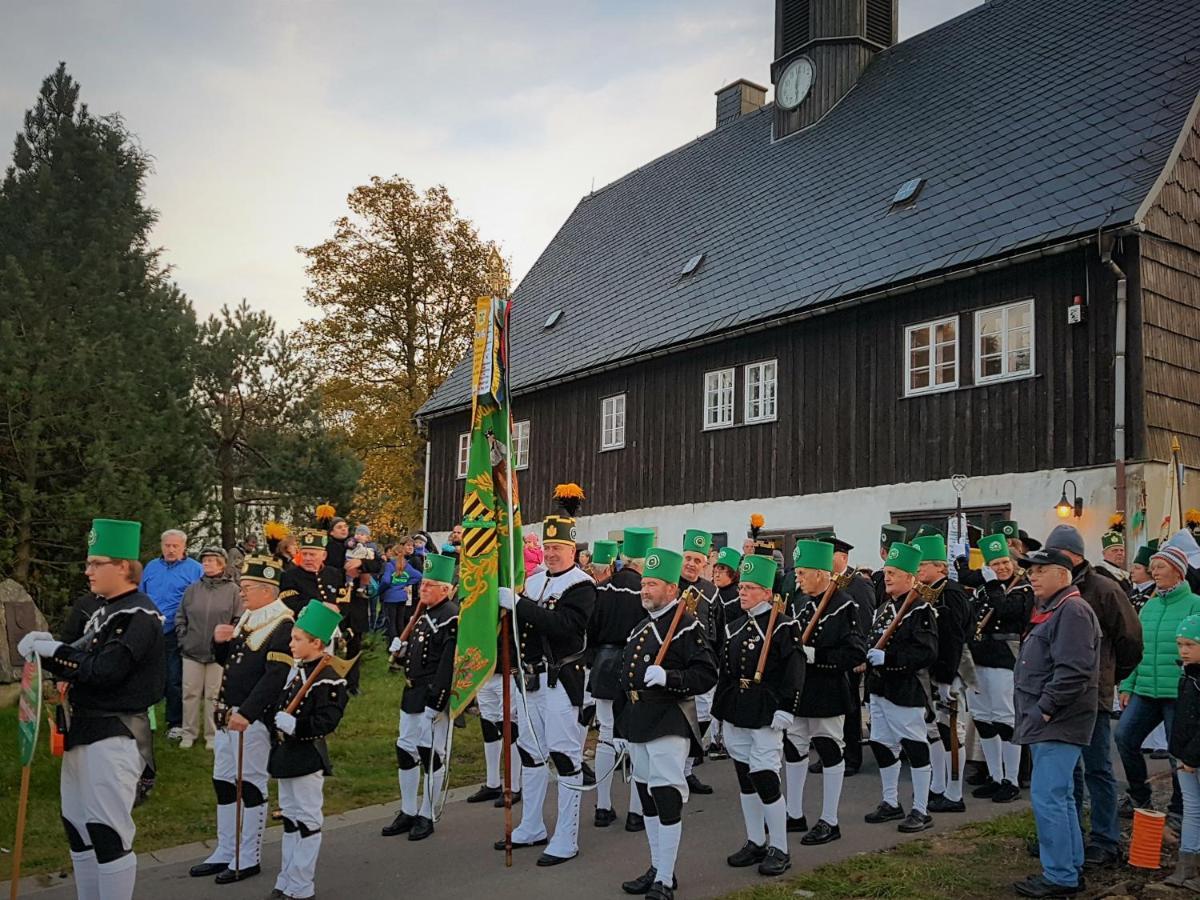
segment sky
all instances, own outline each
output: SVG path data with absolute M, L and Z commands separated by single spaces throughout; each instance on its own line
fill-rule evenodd
M 775 0 L 423 0 L 66 0 L 50 3 L 0 0 L 0 134 L 5 158 L 44 77 L 63 59 L 82 88 L 82 98 L 96 115 L 119 112 L 155 161 L 146 198 L 161 214 L 154 235 L 177 282 L 203 317 L 244 298 L 290 329 L 315 312 L 305 301 L 304 261 L 296 249 L 328 238 L 350 190 L 375 175 L 406 177 L 420 189 L 442 183 L 484 238 L 497 241 L 519 281 L 583 195 L 714 127 L 715 90 L 741 77 L 769 86 Z M 900 38 L 909 37 L 978 5 L 979 0 L 900 0 Z

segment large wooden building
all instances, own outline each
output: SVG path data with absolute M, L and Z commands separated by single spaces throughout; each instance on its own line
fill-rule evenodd
M 688 526 L 705 527 L 739 544 L 751 512 L 761 512 L 787 548 L 799 534 L 833 526 L 871 563 L 879 523 L 937 520 L 954 507 L 953 472 L 969 475 L 962 502 L 977 522 L 1013 517 L 1035 535 L 1055 524 L 1054 505 L 1073 483 L 1085 506 L 1077 523 L 1094 543 L 1114 509 L 1143 510 L 1155 530 L 1163 512 L 1163 488 L 1171 434 L 1180 436 L 1185 462 L 1200 466 L 1200 9 L 1192 0 L 995 0 L 898 44 L 896 0 L 777 0 L 771 103 L 764 88 L 742 80 L 716 92 L 716 129 L 584 197 L 514 293 L 512 359 L 518 466 L 525 519 L 535 524 L 549 510 L 553 484 L 573 479 L 589 492 L 579 539 L 591 542 L 630 524 L 650 525 L 673 544 Z M 418 413 L 428 433 L 427 526 L 443 532 L 460 516 L 471 370 L 464 362 Z

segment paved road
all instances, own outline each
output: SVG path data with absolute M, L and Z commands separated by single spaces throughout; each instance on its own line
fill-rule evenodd
M 644 834 L 625 833 L 619 824 L 602 830 L 592 826 L 593 796 L 585 794 L 580 856 L 571 862 L 548 870 L 535 867 L 536 849 L 515 852 L 513 868 L 505 869 L 502 853 L 492 850 L 492 842 L 503 835 L 503 812 L 492 807 L 461 802 L 469 790 L 454 791 L 434 836 L 422 843 L 380 836 L 379 830 L 394 814 L 394 806 L 378 806 L 326 820 L 317 878 L 317 894 L 324 898 L 370 900 L 408 895 L 425 898 L 486 897 L 491 900 L 554 896 L 581 898 L 618 898 L 621 881 L 641 874 L 649 864 Z M 694 796 L 685 809 L 683 843 L 677 868 L 681 898 L 712 898 L 762 881 L 754 869 L 733 870 L 724 861 L 745 839 L 731 762 L 708 762 L 697 771 L 717 789 L 712 796 Z M 236 885 L 217 887 L 208 879 L 189 879 L 186 868 L 208 854 L 197 844 L 142 856 L 136 898 L 261 900 L 270 893 L 279 864 L 279 827 L 272 827 L 264 854 L 263 874 Z M 872 764 L 863 773 L 846 780 L 842 803 L 842 841 L 809 849 L 792 840 L 793 871 L 888 847 L 913 837 L 898 834 L 894 824 L 870 826 L 861 817 L 878 803 L 879 780 Z M 1002 805 L 968 798 L 968 813 L 938 816 L 933 833 L 1027 807 L 1025 801 Z M 67 900 L 76 896 L 72 885 L 63 882 L 35 893 L 37 900 Z M 819 810 L 819 775 L 809 778 L 810 822 Z M 909 788 L 903 783 L 900 796 L 906 803 Z

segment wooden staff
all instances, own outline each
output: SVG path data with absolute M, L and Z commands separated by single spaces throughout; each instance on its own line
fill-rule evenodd
M 906 596 L 896 614 L 872 649 L 884 650 L 903 619 L 916 601 L 920 596 L 920 584 L 914 586 Z
M 763 643 L 758 660 L 754 677 L 754 683 L 761 683 L 766 664 L 774 630 L 780 613 L 784 605 L 784 600 L 782 596 L 777 594 L 774 598 Z
M 679 599 L 676 611 L 669 626 L 667 633 L 656 654 L 653 665 L 661 666 L 672 642 L 683 615 L 689 608 L 689 595 L 695 592 L 694 587 L 689 586 Z
M 31 761 L 22 767 L 14 848 L 11 872 L 10 900 L 17 900 L 20 887 L 20 871 L 23 852 L 24 833 L 26 822 L 31 770 Z
M 819 620 L 824 613 L 834 594 L 838 589 L 844 588 L 850 578 L 840 575 L 831 577 L 831 581 L 824 592 L 810 621 L 802 634 L 801 646 L 807 645 Z
M 976 633 L 976 640 L 982 640 L 983 632 L 986 627 L 995 614 L 995 607 L 990 607 L 984 617 L 982 618 L 977 626 Z
M 402 642 L 407 642 L 409 638 L 424 610 L 427 604 L 423 600 L 419 600 L 412 616 L 399 637 Z
M 502 779 L 505 816 L 505 865 L 510 869 L 512 865 L 512 835 L 513 827 L 512 804 L 511 763 L 512 708 L 511 703 L 511 667 L 510 634 L 511 622 L 510 613 L 506 610 L 501 610 L 500 618 L 502 687 L 503 707 L 502 730 Z
M 244 746 L 244 731 L 238 731 L 238 738 L 235 807 L 235 861 L 234 871 L 240 874 L 240 846 L 242 834 L 243 802 L 243 768 Z
M 342 659 L 326 653 L 320 659 L 298 692 L 287 705 L 285 712 L 290 715 L 294 714 L 301 704 L 304 698 L 321 673 L 327 668 L 332 668 L 341 677 L 345 677 L 356 662 L 361 654 L 349 659 Z

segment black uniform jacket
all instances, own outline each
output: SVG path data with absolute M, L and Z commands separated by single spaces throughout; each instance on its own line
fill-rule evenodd
M 855 602 L 857 615 L 857 625 L 864 642 L 870 630 L 877 606 L 875 589 L 870 579 L 852 568 L 848 568 L 840 577 L 846 580 L 843 590 Z
M 883 666 L 868 668 L 867 684 L 871 695 L 881 697 L 899 706 L 912 707 L 926 707 L 928 698 L 918 673 L 935 665 L 938 658 L 938 630 L 934 613 L 928 602 L 918 600 L 907 612 L 885 648 Z M 904 599 L 889 599 L 877 613 L 868 646 L 874 647 L 895 616 Z
M 931 589 L 940 592 L 932 607 L 937 621 L 938 641 L 938 656 L 930 671 L 932 681 L 938 684 L 952 684 L 957 676 L 964 648 L 974 624 L 971 599 L 966 589 L 959 583 L 946 578 L 931 585 Z
M 325 603 L 338 603 L 348 599 L 346 590 L 347 582 L 344 570 L 326 565 L 317 573 L 312 573 L 297 565 L 287 570 L 281 575 L 279 599 L 284 601 L 294 614 L 298 615 L 311 599 L 316 599 Z
M 257 610 L 244 612 L 237 623 L 235 636 L 227 642 L 213 644 L 214 659 L 224 667 L 215 713 L 220 727 L 224 727 L 227 714 L 234 709 L 251 722 L 263 719 L 270 730 L 277 700 L 293 664 L 290 648 L 293 615 L 285 604 L 278 600 Z
M 698 597 L 693 607 L 696 616 L 710 645 L 715 648 L 719 643 L 724 627 L 720 618 L 720 606 L 718 602 L 718 590 L 712 582 L 702 577 L 693 582 L 688 582 L 681 577 L 678 584 L 680 599 L 685 598 L 689 589 Z
M 443 711 L 448 703 L 451 690 L 460 609 L 457 601 L 446 599 L 434 607 L 422 607 L 423 612 L 409 637 L 404 663 L 408 684 L 402 697 L 401 711 L 410 714 L 420 714 L 427 708 Z
M 73 643 L 63 643 L 51 658 L 43 658 L 43 668 L 56 678 L 69 683 L 68 699 L 70 714 L 65 743 L 66 750 L 116 736 L 135 737 L 128 718 L 146 715 L 148 709 L 162 699 L 165 693 L 166 669 L 162 615 L 148 596 L 135 589 L 106 601 L 89 619 L 80 638 Z
M 977 666 L 996 668 L 1013 669 L 1016 661 L 1011 644 L 1018 644 L 1028 628 L 1035 601 L 1033 588 L 1019 570 L 1007 584 L 997 580 L 986 581 L 975 591 L 974 606 L 974 622 L 970 637 L 970 651 Z M 988 624 L 982 625 L 986 617 Z
M 327 666 L 317 678 L 294 713 L 297 721 L 294 733 L 288 736 L 272 726 L 272 745 L 268 762 L 268 772 L 273 778 L 299 777 L 317 772 L 330 776 L 333 771 L 325 738 L 335 730 L 343 715 L 348 698 L 347 682 Z M 278 709 L 284 709 L 299 692 L 319 660 L 319 658 L 300 662 L 292 669 L 285 686 L 277 698 Z
M 645 671 L 652 665 L 676 611 L 678 601 L 670 604 L 655 617 L 646 617 L 636 626 L 624 648 L 619 675 L 620 694 L 614 702 L 615 734 L 632 742 L 645 743 L 659 737 L 675 735 L 689 738 L 692 743 L 690 755 L 702 753 L 693 697 L 709 691 L 717 682 L 716 662 L 701 625 L 691 613 L 684 612 L 661 665 L 667 672 L 666 685 L 650 688 L 645 686 Z
M 754 682 L 758 660 L 769 623 L 770 610 L 766 609 L 756 615 L 748 615 L 735 625 L 727 626 L 718 683 L 713 705 L 713 718 L 741 727 L 755 729 L 769 726 L 776 711 L 781 710 L 800 716 L 800 703 L 805 681 L 805 655 L 800 643 L 800 631 L 794 619 L 785 612 L 781 613 L 776 622 L 761 683 Z
M 548 684 L 555 685 L 561 682 L 574 706 L 581 706 L 584 692 L 584 670 L 583 657 L 587 644 L 587 626 L 596 604 L 596 588 L 593 579 L 576 566 L 559 573 L 539 572 L 527 578 L 523 592 L 516 602 L 515 618 L 520 630 L 522 662 L 525 675 L 548 674 Z M 535 680 L 529 678 L 528 685 L 533 688 Z M 518 659 L 514 649 L 513 660 Z
M 591 670 L 588 688 L 595 699 L 614 700 L 621 691 L 618 681 L 621 664 L 622 651 L 631 633 L 647 616 L 641 602 L 641 574 L 627 567 L 616 572 L 610 580 L 596 588 L 595 607 L 588 624 L 588 645 L 592 658 Z
M 865 661 L 866 639 L 858 625 L 858 605 L 848 592 L 837 590 L 831 597 L 808 642 L 814 652 L 813 662 L 808 664 L 800 705 L 800 715 L 809 718 L 827 718 L 848 714 L 860 705 L 852 700 L 848 676 L 851 670 Z M 822 597 L 804 595 L 798 592 L 792 601 L 801 604 L 795 616 L 802 636 L 813 616 Z

